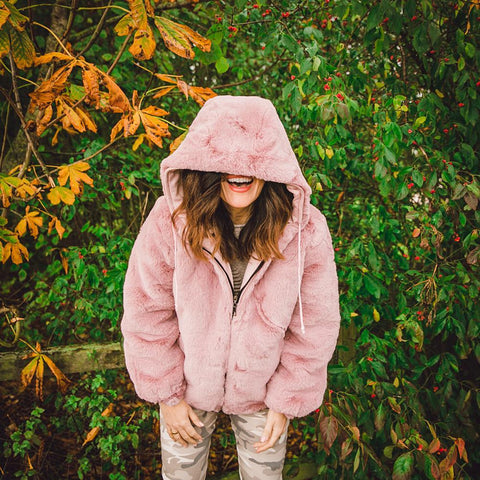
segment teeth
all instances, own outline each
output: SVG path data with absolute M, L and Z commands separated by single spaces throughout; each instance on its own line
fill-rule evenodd
M 248 184 L 252 183 L 253 179 L 246 177 L 233 177 L 235 178 L 230 178 L 226 181 L 228 181 L 228 183 L 241 184 Z

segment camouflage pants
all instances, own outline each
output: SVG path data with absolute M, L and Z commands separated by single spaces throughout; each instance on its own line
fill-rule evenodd
M 272 448 L 258 454 L 252 444 L 260 440 L 266 421 L 267 409 L 252 414 L 230 415 L 233 430 L 236 438 L 240 475 L 241 480 L 281 480 L 286 449 L 287 429 Z M 204 425 L 203 429 L 195 427 L 202 437 L 202 441 L 195 446 L 183 447 L 172 440 L 168 434 L 161 415 L 161 428 L 162 474 L 164 480 L 202 480 L 206 478 L 210 440 L 215 427 L 216 412 L 206 412 L 195 409 L 196 413 Z

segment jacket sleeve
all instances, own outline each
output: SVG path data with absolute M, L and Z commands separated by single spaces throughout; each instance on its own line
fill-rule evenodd
M 163 198 L 160 197 L 142 227 L 133 247 L 129 262 L 124 285 L 124 313 L 121 324 L 124 341 L 124 352 L 127 369 L 139 397 L 154 403 L 164 402 L 173 405 L 182 399 L 185 389 L 185 383 L 183 374 L 184 356 L 178 344 L 179 331 L 173 295 L 174 241 L 169 211 Z
M 290 324 L 286 332 L 284 346 L 278 368 L 268 383 L 265 403 L 268 408 L 284 414 L 289 418 L 304 416 L 318 408 L 322 403 L 327 381 L 327 365 L 335 350 L 340 324 L 338 283 L 331 238 L 325 217 L 315 210 L 315 230 L 306 247 L 304 269 L 301 286 L 301 296 L 305 333 L 301 332 L 300 308 L 297 302 Z

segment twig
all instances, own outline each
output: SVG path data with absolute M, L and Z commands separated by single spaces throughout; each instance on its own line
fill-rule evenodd
M 82 56 L 84 53 L 88 51 L 96 40 L 98 36 L 103 28 L 105 22 L 106 16 L 109 10 L 110 5 L 111 7 L 112 0 L 109 0 L 108 4 L 105 8 L 100 19 L 100 20 L 95 29 L 87 44 L 81 51 L 77 56 L 78 57 Z
M 90 160 L 103 151 L 110 147 L 122 137 L 117 137 L 89 156 L 80 160 L 86 162 Z
M 125 39 L 125 40 L 120 49 L 116 57 L 109 68 L 106 73 L 107 75 L 111 75 L 110 74 L 116 66 L 124 52 L 130 39 L 134 32 L 130 32 Z
M 43 28 L 49 32 L 57 41 L 58 43 L 63 49 L 66 53 L 66 54 L 71 55 L 70 53 L 63 43 L 55 33 L 51 29 L 40 23 L 36 22 L 32 22 L 32 25 L 36 25 Z
M 30 145 L 28 145 L 24 161 L 17 176 L 19 178 L 23 178 L 26 173 L 28 168 L 30 164 L 32 154 L 32 150 Z
M 11 105 L 7 104 L 7 109 L 4 127 L 4 132 L 0 154 L 0 171 L 2 170 L 4 155 L 7 137 L 8 125 L 10 110 L 10 106 Z
M 42 159 L 38 151 L 35 147 L 34 142 L 30 135 L 25 119 L 21 111 L 17 107 L 15 103 L 9 96 L 7 91 L 2 87 L 0 87 L 0 93 L 2 93 L 13 109 L 19 118 L 22 126 L 22 128 L 30 147 L 43 172 L 47 178 L 51 186 L 53 189 L 56 185 L 48 169 Z
M 78 0 L 72 0 L 72 4 L 70 9 L 69 16 L 65 30 L 62 36 L 62 40 L 66 40 L 69 34 L 72 27 L 75 15 L 77 8 L 77 4 Z

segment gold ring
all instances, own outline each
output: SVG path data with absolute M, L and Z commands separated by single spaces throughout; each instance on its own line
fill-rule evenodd
M 178 431 L 174 431 L 176 432 L 172 431 L 171 434 L 173 435 L 177 435 L 178 433 Z

